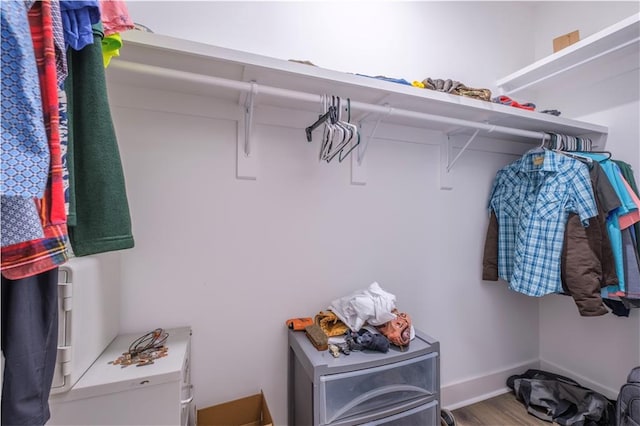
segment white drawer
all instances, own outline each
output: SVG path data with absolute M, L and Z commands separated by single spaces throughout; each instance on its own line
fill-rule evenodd
M 426 402 L 437 394 L 437 351 L 422 356 L 399 362 L 377 367 L 343 373 L 321 376 L 319 390 L 319 412 L 321 424 L 329 424 L 344 420 L 369 419 L 373 416 L 380 416 L 387 412 L 391 415 L 401 405 L 415 405 L 421 401 Z

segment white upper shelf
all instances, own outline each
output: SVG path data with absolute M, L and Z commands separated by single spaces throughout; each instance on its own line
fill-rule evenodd
M 508 95 L 526 90 L 551 90 L 562 87 L 588 87 L 596 82 L 640 68 L 639 56 L 640 48 L 640 14 L 635 14 L 617 23 L 583 39 L 553 54 L 498 80 L 496 84 L 503 94 Z
M 491 126 L 530 132 L 555 132 L 576 136 L 591 137 L 597 146 L 603 146 L 608 131 L 607 127 L 466 97 L 438 92 L 353 74 L 326 69 L 298 63 L 140 31 L 123 32 L 124 45 L 119 58 L 115 57 L 107 71 L 110 80 L 126 84 L 207 96 L 213 96 L 238 103 L 246 93 L 247 81 L 257 82 L 257 105 L 265 104 L 290 109 L 318 113 L 320 109 L 320 95 L 325 94 L 352 99 L 353 113 L 363 117 L 365 113 L 372 114 L 366 119 L 373 120 L 382 116 L 384 122 L 445 132 L 471 134 L 479 128 L 481 135 L 491 130 Z M 535 144 L 540 142 L 531 136 L 505 133 L 494 128 L 492 138 Z M 266 88 L 270 87 L 285 92 L 290 91 L 303 95 L 291 98 L 275 95 Z M 464 123 L 481 123 L 482 127 L 468 126 Z M 220 86 L 214 80 L 232 83 Z M 388 108 L 381 105 L 387 105 L 394 110 L 386 116 Z M 300 123 L 302 127 L 307 127 L 310 123 Z M 159 70 L 169 70 L 165 74 Z M 449 120 L 440 120 L 441 116 Z

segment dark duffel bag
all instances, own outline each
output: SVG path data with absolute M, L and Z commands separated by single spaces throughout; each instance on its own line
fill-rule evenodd
M 524 404 L 530 414 L 543 420 L 565 426 L 615 426 L 615 407 L 616 401 L 610 400 L 598 392 L 582 386 L 574 380 L 564 376 L 541 370 L 529 369 L 524 374 L 511 376 L 507 380 L 508 387 L 512 389 L 517 399 Z
M 632 369 L 628 376 L 627 381 L 621 388 L 617 399 L 616 414 L 617 426 L 640 426 L 640 366 L 639 366 Z

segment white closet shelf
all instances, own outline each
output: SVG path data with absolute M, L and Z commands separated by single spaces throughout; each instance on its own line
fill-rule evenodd
M 557 88 L 580 87 L 586 90 L 595 83 L 640 68 L 640 14 L 635 14 L 621 21 L 583 39 L 553 54 L 498 80 L 496 84 L 503 94 L 508 95 L 526 90 L 552 90 Z
M 608 131 L 607 127 L 461 96 L 422 89 L 382 80 L 219 47 L 207 44 L 138 31 L 123 32 L 124 45 L 119 58 L 115 57 L 107 71 L 110 80 L 130 85 L 216 97 L 242 104 L 250 87 L 247 82 L 255 81 L 257 92 L 255 102 L 257 106 L 265 104 L 292 110 L 320 113 L 320 94 L 335 95 L 352 100 L 352 123 L 366 116 L 369 122 L 382 117 L 383 122 L 444 132 L 448 134 L 453 132 L 471 135 L 479 128 L 481 135 L 491 131 L 491 138 L 534 144 L 541 142 L 537 135 L 547 131 L 592 138 L 596 146 L 603 147 Z M 288 92 L 297 96 L 281 96 L 281 92 Z M 300 123 L 301 128 L 307 127 L 310 123 Z M 511 134 L 502 130 L 517 130 Z

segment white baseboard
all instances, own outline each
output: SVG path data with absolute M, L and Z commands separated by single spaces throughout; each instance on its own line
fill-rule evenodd
M 517 374 L 522 374 L 528 369 L 539 369 L 539 360 L 535 359 L 482 375 L 470 378 L 453 383 L 446 384 L 441 387 L 441 398 L 443 407 L 452 410 L 478 402 L 511 391 L 506 385 L 506 381 L 509 376 Z
M 620 389 L 612 389 L 592 381 L 586 377 L 583 376 L 568 369 L 564 368 L 557 364 L 540 359 L 540 369 L 565 376 L 573 379 L 583 386 L 591 389 L 601 394 L 610 399 L 616 400 Z
M 506 381 L 509 376 L 523 373 L 528 369 L 538 369 L 562 375 L 574 379 L 583 386 L 591 389 L 602 394 L 608 398 L 615 400 L 619 391 L 606 387 L 570 370 L 548 361 L 536 359 L 491 372 L 483 375 L 469 378 L 453 383 L 446 384 L 441 387 L 441 393 L 442 407 L 452 410 L 479 402 L 511 391 L 506 385 Z

